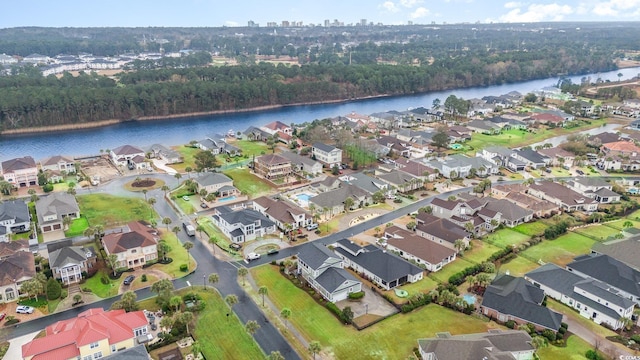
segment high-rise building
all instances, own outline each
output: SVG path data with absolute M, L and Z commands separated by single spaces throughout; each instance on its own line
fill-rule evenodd
M 360 21 L 360 25 L 363 26 L 367 26 L 367 19 L 361 19 Z
M 324 19 L 324 27 L 329 27 L 330 25 L 330 20 L 326 19 L 325 21 Z
M 281 24 L 281 27 L 289 27 L 290 25 L 289 21 L 283 20 Z

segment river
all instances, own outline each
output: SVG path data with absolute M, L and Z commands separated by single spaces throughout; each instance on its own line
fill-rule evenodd
M 241 131 L 252 125 L 259 126 L 278 120 L 287 124 L 304 122 L 344 115 L 353 112 L 365 114 L 394 110 L 401 111 L 421 106 L 430 107 L 434 99 L 438 98 L 443 102 L 451 94 L 467 99 L 478 98 L 489 95 L 500 95 L 513 91 L 517 91 L 523 94 L 558 84 L 558 77 L 524 82 L 484 87 L 477 87 L 413 95 L 362 100 L 343 103 L 289 107 L 266 111 L 204 116 L 193 118 L 119 123 L 115 125 L 90 129 L 33 134 L 0 136 L 0 161 L 28 155 L 38 160 L 54 155 L 81 156 L 99 154 L 100 149 L 112 149 L 127 143 L 144 149 L 153 144 L 160 143 L 168 146 L 187 143 L 192 140 L 199 140 L 210 134 L 219 133 L 226 133 L 230 130 Z M 640 73 L 640 67 L 636 67 L 607 72 L 570 77 L 572 81 L 579 82 L 584 77 L 589 77 L 593 80 L 599 77 L 604 80 L 619 81 L 617 73 L 622 73 L 621 80 L 630 79 Z

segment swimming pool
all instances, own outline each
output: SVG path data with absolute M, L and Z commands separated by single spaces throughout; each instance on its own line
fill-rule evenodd
M 223 198 L 218 199 L 218 201 L 222 202 L 234 200 L 236 199 L 236 196 L 234 195 L 232 196 L 231 196 Z
M 474 305 L 476 302 L 476 296 L 475 296 L 471 294 L 465 294 L 464 296 L 463 294 L 463 299 L 467 304 Z
M 458 150 L 462 148 L 463 146 L 461 144 L 454 143 L 453 145 L 452 143 L 449 147 L 454 150 Z
M 306 193 L 302 193 L 295 195 L 298 200 L 301 201 L 308 202 L 309 200 L 312 196 Z

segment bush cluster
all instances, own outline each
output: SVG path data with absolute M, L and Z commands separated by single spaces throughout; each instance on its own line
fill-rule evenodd
M 363 291 L 359 291 L 361 292 L 356 292 L 350 293 L 348 294 L 348 298 L 354 300 L 361 299 L 365 296 L 365 292 Z
M 590 360 L 605 360 L 605 358 L 593 350 L 588 350 L 585 355 L 586 358 Z
M 401 309 L 402 313 L 407 313 L 417 308 L 430 304 L 432 301 L 432 296 L 425 294 L 419 293 L 411 296 L 407 304 L 402 305 Z
M 47 299 L 50 300 L 54 300 L 60 298 L 61 294 L 62 288 L 60 284 L 57 280 L 53 278 L 49 278 L 46 284 L 46 289 Z
M 568 224 L 563 221 L 559 223 L 554 225 L 549 226 L 545 229 L 544 234 L 545 239 L 550 240 L 556 239 L 558 237 L 566 233 L 568 229 Z

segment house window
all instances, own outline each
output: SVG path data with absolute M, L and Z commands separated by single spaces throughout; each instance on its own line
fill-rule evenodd
M 138 251 L 136 249 L 132 249 L 131 252 L 131 253 L 135 253 Z
M 111 347 L 111 352 L 114 353 L 117 351 L 116 348 L 115 344 L 114 346 L 113 344 Z
M 92 355 L 88 355 L 84 357 L 83 360 L 91 360 L 93 359 Z
M 100 351 L 95 353 L 94 352 L 93 357 L 95 359 L 99 359 L 103 357 L 102 352 Z
M 99 345 L 98 341 L 90 344 L 90 349 L 93 349 L 98 347 Z
M 134 334 L 136 337 L 139 336 L 147 334 L 147 328 L 146 326 L 144 327 L 138 328 L 134 330 Z

